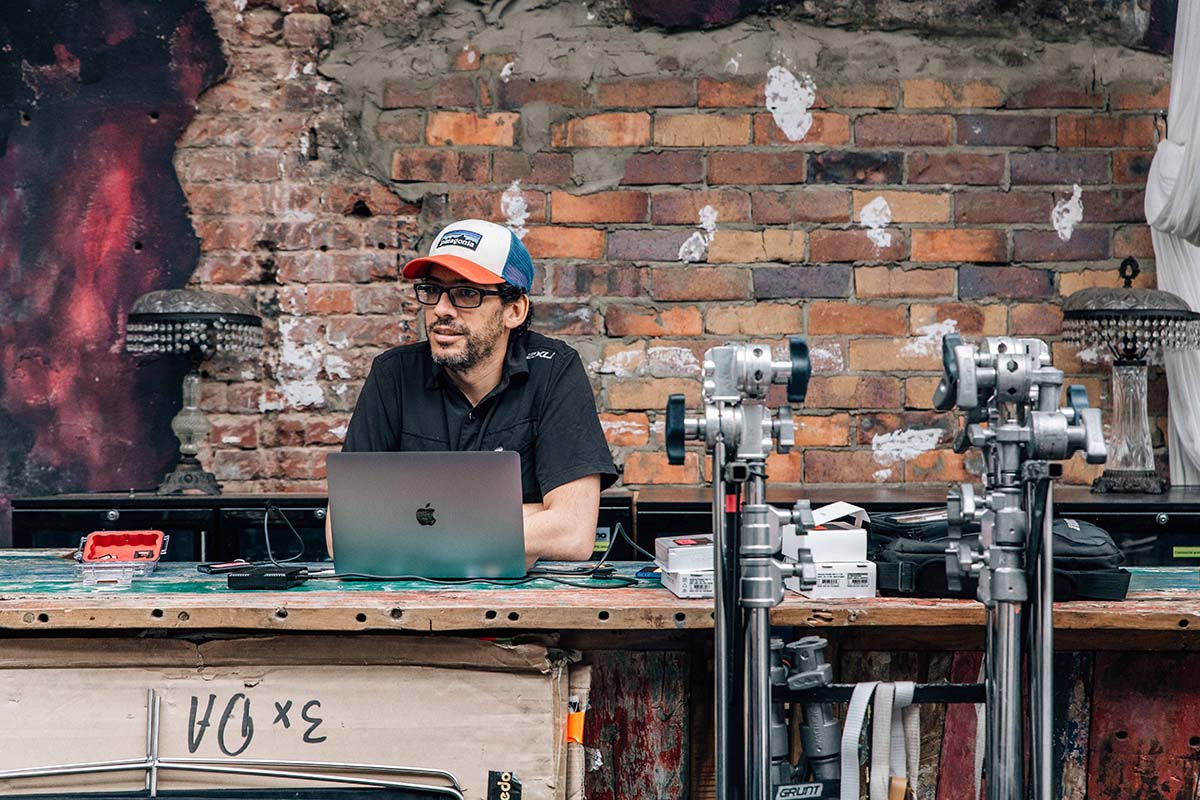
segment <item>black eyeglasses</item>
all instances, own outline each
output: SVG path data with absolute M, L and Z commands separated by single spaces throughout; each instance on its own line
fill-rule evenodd
M 448 294 L 452 305 L 457 308 L 476 308 L 480 307 L 485 296 L 501 296 L 501 291 L 485 290 L 470 286 L 455 286 L 447 287 L 436 284 L 426 283 L 419 283 L 414 286 L 415 295 L 418 302 L 424 305 L 433 306 L 439 303 L 443 293 Z

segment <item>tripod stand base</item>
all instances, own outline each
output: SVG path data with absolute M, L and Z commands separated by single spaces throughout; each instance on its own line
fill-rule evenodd
M 175 471 L 166 475 L 164 480 L 157 490 L 158 495 L 187 494 L 219 495 L 222 491 L 213 473 L 203 470 L 197 460 L 190 464 L 185 460 L 179 464 Z
M 1160 494 L 1166 491 L 1170 482 L 1162 478 L 1154 470 L 1105 470 L 1100 477 L 1096 478 L 1092 486 L 1092 493 L 1131 493 Z

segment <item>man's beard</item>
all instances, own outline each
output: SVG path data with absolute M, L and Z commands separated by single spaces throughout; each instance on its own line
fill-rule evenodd
M 430 327 L 445 329 L 453 333 L 462 335 L 464 347 L 458 353 L 450 354 L 433 352 L 433 360 L 442 367 L 458 372 L 468 372 L 493 354 L 502 336 L 504 329 L 501 313 L 497 313 L 478 332 L 473 332 L 465 326 L 459 325 L 450 319 L 439 319 Z

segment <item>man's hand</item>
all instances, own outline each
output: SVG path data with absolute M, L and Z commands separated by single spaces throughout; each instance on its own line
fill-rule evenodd
M 538 559 L 572 561 L 589 560 L 594 548 L 600 491 L 600 475 L 589 475 L 555 488 L 545 495 L 542 503 L 523 504 L 523 513 L 527 569 Z

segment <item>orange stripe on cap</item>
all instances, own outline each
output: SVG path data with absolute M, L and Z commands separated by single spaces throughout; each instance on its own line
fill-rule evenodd
M 436 264 L 452 271 L 469 281 L 480 284 L 499 284 L 505 282 L 504 278 L 474 262 L 463 257 L 447 254 L 418 257 L 408 262 L 402 270 L 403 277 L 410 279 L 423 277 L 427 276 L 432 266 Z

